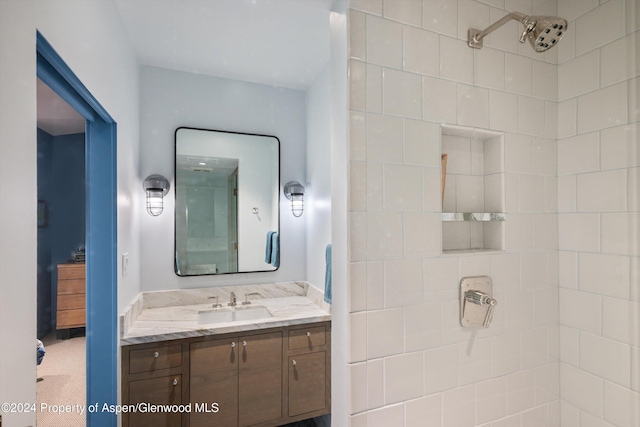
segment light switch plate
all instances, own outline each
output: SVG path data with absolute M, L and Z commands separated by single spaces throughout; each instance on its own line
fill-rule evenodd
M 130 253 L 126 252 L 122 254 L 122 277 L 126 277 L 128 273 L 129 267 L 129 254 Z

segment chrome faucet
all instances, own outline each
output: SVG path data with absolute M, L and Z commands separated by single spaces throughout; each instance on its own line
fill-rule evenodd
M 236 306 L 236 295 L 234 291 L 231 291 L 230 294 L 230 302 L 227 304 L 230 306 Z

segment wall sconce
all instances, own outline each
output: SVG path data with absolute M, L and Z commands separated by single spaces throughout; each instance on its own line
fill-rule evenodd
M 152 216 L 159 216 L 163 211 L 163 197 L 169 192 L 170 185 L 167 179 L 160 175 L 155 174 L 147 177 L 143 183 L 143 187 L 146 193 L 146 204 L 147 212 Z
M 299 183 L 295 181 L 289 181 L 284 187 L 284 193 L 286 198 L 291 201 L 291 207 L 294 217 L 299 217 L 302 215 L 304 208 L 304 204 L 303 199 L 305 187 Z

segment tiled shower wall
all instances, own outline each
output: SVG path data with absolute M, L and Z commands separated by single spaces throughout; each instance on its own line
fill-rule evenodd
M 571 21 L 567 37 L 558 45 L 559 67 L 558 187 L 559 255 L 559 310 L 561 353 L 561 418 L 563 426 L 604 426 L 637 427 L 640 423 L 640 347 L 639 230 L 639 187 L 640 172 L 639 109 L 638 98 L 640 67 L 640 1 L 610 0 L 606 2 L 558 0 L 558 13 Z
M 350 168 L 349 185 L 350 347 L 349 351 L 350 419 L 351 427 L 451 427 L 560 426 L 560 399 L 558 301 L 558 244 L 557 147 L 558 111 L 557 48 L 540 55 L 518 41 L 522 26 L 514 20 L 485 39 L 485 47 L 477 51 L 466 46 L 467 28 L 485 28 L 513 9 L 528 14 L 557 15 L 557 1 L 519 0 L 350 0 L 349 23 Z M 454 256 L 442 254 L 440 174 L 441 122 L 505 132 L 506 251 Z M 459 326 L 459 283 L 462 276 L 491 275 L 498 304 L 491 327 L 474 333 Z

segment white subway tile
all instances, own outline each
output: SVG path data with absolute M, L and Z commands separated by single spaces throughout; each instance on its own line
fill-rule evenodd
M 349 144 L 350 160 L 366 160 L 366 121 L 365 114 L 355 111 L 350 111 L 350 133 Z
M 580 212 L 615 212 L 626 211 L 627 207 L 627 170 L 613 170 L 611 171 L 582 174 L 577 176 L 577 210 Z
M 601 161 L 603 170 L 624 168 L 640 166 L 640 151 L 638 148 L 638 139 L 640 136 L 640 128 L 637 122 L 628 125 L 611 128 L 601 131 Z
M 510 333 L 497 336 L 491 338 L 492 342 L 492 377 L 499 377 L 519 371 L 521 364 L 521 347 L 520 332 Z
M 455 189 L 456 187 L 457 175 L 447 173 L 445 184 L 444 195 L 442 210 L 444 212 L 458 212 L 456 205 Z
M 569 19 L 568 27 L 562 40 L 555 49 L 558 49 L 558 63 L 560 64 L 565 62 L 575 57 L 575 22 L 570 22 Z
M 628 211 L 632 212 L 636 212 L 640 211 L 640 168 L 629 168 L 628 171 L 628 194 L 627 198 L 628 202 Z
M 574 58 L 559 65 L 558 68 L 558 100 L 565 100 L 590 92 L 599 88 L 599 60 L 598 51 L 594 51 Z M 561 43 L 565 43 L 564 39 Z
M 457 37 L 457 19 L 458 13 L 457 2 L 448 0 L 423 0 L 422 17 L 422 25 L 424 28 L 441 34 L 445 34 L 453 37 Z
M 441 168 L 423 168 L 423 210 L 431 212 L 442 212 L 442 207 L 441 178 Z
M 544 176 L 536 175 L 527 175 L 523 174 L 520 178 L 520 205 L 519 212 L 544 212 L 546 199 L 545 178 Z
M 380 16 L 382 15 L 383 4 L 381 0 L 352 0 L 349 4 L 349 8 L 354 9 L 373 14 Z
M 580 368 L 597 376 L 626 387 L 630 387 L 630 348 L 628 345 L 590 334 L 586 333 L 580 333 Z
M 493 379 L 486 381 L 476 383 L 476 399 L 477 403 L 476 412 L 476 422 L 480 424 L 500 419 L 506 415 L 506 380 L 504 377 Z
M 468 85 L 458 84 L 457 86 L 458 124 L 466 126 L 485 128 L 489 128 L 489 90 Z
M 404 352 L 404 335 L 403 312 L 401 308 L 396 308 L 387 310 L 371 311 L 367 312 L 367 355 L 368 359 L 372 359 L 396 354 L 400 354 Z
M 458 386 L 459 365 L 458 364 L 458 352 L 456 344 L 451 346 L 441 347 L 436 349 L 430 350 L 424 352 L 424 394 L 427 395 L 446 390 L 452 389 Z
M 626 10 L 625 14 L 626 20 L 626 27 L 627 33 L 629 33 L 640 29 L 640 5 L 637 4 L 636 0 L 626 0 Z
M 367 386 L 366 363 L 359 363 L 357 364 L 352 364 L 348 366 L 349 382 L 349 414 L 355 414 L 367 410 Z
M 636 122 L 640 121 L 640 77 L 637 77 L 628 81 L 628 91 L 629 93 L 628 100 L 629 122 Z
M 532 143 L 532 172 L 539 175 L 556 176 L 557 172 L 557 141 L 551 139 L 541 138 L 533 138 Z
M 521 56 L 509 53 L 505 53 L 505 87 L 508 92 L 524 95 L 532 95 L 532 60 Z
M 518 131 L 518 95 L 500 91 L 491 90 L 489 91 L 490 103 L 490 128 L 493 130 L 500 130 L 514 133 Z
M 528 173 L 532 173 L 532 139 L 528 136 L 513 134 L 505 134 L 505 168 L 507 172 Z
M 404 119 L 404 133 L 403 160 L 404 164 L 414 164 L 426 166 L 437 167 L 441 167 L 440 146 L 440 126 L 436 124 L 425 122 L 418 120 Z
M 405 23 L 410 25 L 421 26 L 422 16 L 422 5 L 420 1 L 412 0 L 384 0 L 383 5 L 383 16 L 388 19 Z
M 622 387 L 605 381 L 604 388 L 604 419 L 613 425 L 621 427 L 635 427 L 640 425 L 640 394 L 632 391 L 625 387 Z
M 535 399 L 536 405 L 557 402 L 560 394 L 559 363 L 555 362 L 556 363 L 550 363 L 535 369 L 534 377 L 535 385 Z M 559 426 L 559 423 L 555 424 L 550 420 L 550 425 Z M 549 415 L 551 419 L 551 413 Z
M 367 312 L 360 312 L 349 315 L 350 331 L 350 357 L 349 359 L 350 363 L 364 361 L 367 359 L 367 346 L 366 342 L 367 332 Z
M 349 109 L 364 111 L 366 103 L 366 67 L 364 63 L 353 60 L 352 59 L 349 63 Z
M 460 381 L 460 385 L 472 384 L 489 379 L 491 376 L 491 339 L 486 338 L 484 339 L 476 339 L 470 348 L 469 343 L 462 343 L 458 345 L 459 371 Z
M 494 255 L 491 256 L 491 276 L 493 281 L 494 287 L 504 287 L 507 291 L 518 289 L 520 282 L 520 255 L 516 253 L 509 254 Z
M 422 304 L 423 298 L 422 261 L 417 259 L 386 261 L 384 266 L 385 300 L 385 308 L 402 307 Z
M 519 98 L 519 122 L 518 124 L 519 132 L 524 134 L 538 136 L 545 136 L 547 132 L 545 127 L 546 113 L 546 104 L 544 100 L 521 96 Z
M 448 154 L 447 165 L 447 174 L 454 174 L 458 175 L 462 174 L 467 175 L 471 175 L 471 140 L 467 137 L 444 135 L 442 135 L 442 153 Z
M 385 380 L 384 384 L 385 392 L 385 404 L 387 405 L 404 401 L 415 398 L 421 397 L 423 393 L 423 356 L 421 352 L 415 352 L 396 356 L 385 358 L 384 363 L 384 370 Z
M 367 176 L 366 180 L 367 188 L 367 194 L 366 203 L 368 211 L 383 211 L 383 190 L 384 186 L 383 175 L 383 165 L 380 163 L 367 162 Z
M 509 221 L 506 221 L 506 247 L 508 251 L 512 251 L 529 250 L 533 248 L 533 216 L 530 214 L 508 214 Z
M 485 175 L 484 166 L 484 141 L 477 139 L 471 139 L 471 175 Z
M 565 364 L 561 364 L 560 369 L 560 377 L 563 399 L 584 411 L 597 416 L 601 416 L 603 412 L 603 380 L 579 369 Z
M 520 190 L 520 174 L 512 173 L 507 173 L 506 175 L 505 196 L 506 200 L 505 200 L 507 212 L 518 212 L 519 208 Z
M 558 241 L 558 229 L 557 214 L 534 214 L 533 218 L 534 222 L 533 228 L 534 238 L 534 247 L 539 250 L 542 249 L 557 249 Z
M 534 97 L 541 98 L 552 101 L 557 101 L 558 97 L 558 66 L 539 61 L 533 61 L 533 71 L 532 94 Z
M 439 62 L 433 59 L 440 57 L 440 46 L 439 35 L 435 33 L 417 28 L 405 26 L 403 30 L 403 69 L 425 75 L 439 76 L 440 72 Z M 411 3 L 421 4 L 414 0 L 407 0 Z
M 472 224 L 468 222 L 442 222 L 442 251 L 465 250 L 469 250 L 473 248 L 472 241 Z
M 366 231 L 366 213 L 362 212 L 351 212 L 349 215 L 349 220 L 350 224 L 349 229 L 349 254 L 351 262 L 365 261 L 367 256 L 366 247 L 367 234 Z
M 373 261 L 379 260 L 398 259 L 403 258 L 403 219 L 401 213 L 387 212 L 368 212 L 366 215 L 366 237 L 367 259 Z
M 600 252 L 600 214 L 584 213 L 572 214 L 568 213 L 566 214 L 560 214 L 558 219 L 559 229 L 559 250 L 571 250 L 589 252 Z
M 619 298 L 603 298 L 602 331 L 602 336 L 627 344 L 637 347 L 640 345 L 640 337 L 638 333 L 637 319 L 640 314 L 640 306 L 637 302 L 618 299 Z
M 374 64 L 391 67 L 398 69 L 402 68 L 402 25 L 389 20 L 370 15 L 366 15 L 366 54 L 367 62 Z
M 423 257 L 428 256 L 439 255 L 441 251 L 440 226 L 440 213 L 405 213 L 403 217 L 404 251 L 405 258 Z
M 471 385 L 462 387 L 443 393 L 443 427 L 475 427 L 475 422 L 476 401 L 475 398 L 475 385 Z
M 404 405 L 398 404 L 399 405 L 387 406 L 367 412 L 367 420 L 366 427 L 377 427 L 400 426 L 404 425 Z
M 624 24 L 625 20 L 624 16 L 625 8 L 622 0 L 610 0 L 599 7 L 578 18 L 575 23 L 576 29 L 576 54 L 578 55 L 604 45 L 624 35 Z
M 570 21 L 571 21 L 598 7 L 599 5 L 599 0 L 562 0 L 558 2 L 558 15 Z
M 558 176 L 587 172 L 598 171 L 600 166 L 599 134 L 596 132 L 591 133 L 570 138 L 564 139 L 558 141 Z
M 349 185 L 350 189 L 349 194 L 349 207 L 350 211 L 362 211 L 366 210 L 366 203 L 367 189 L 366 178 L 367 174 L 366 169 L 366 163 L 361 161 L 351 161 L 349 164 Z
M 581 421 L 580 418 L 581 413 L 579 409 L 571 404 L 564 400 L 561 403 L 561 425 L 572 425 L 579 426 Z
M 457 90 L 455 82 L 429 77 L 423 77 L 423 119 L 427 121 L 438 123 L 457 123 Z
M 382 69 L 379 65 L 367 64 L 366 69 L 366 112 L 373 113 L 382 114 L 382 94 L 383 88 Z
M 349 10 L 349 53 L 351 58 L 357 59 L 362 61 L 366 61 L 366 48 L 365 15 L 364 13 L 354 10 Z
M 574 175 L 558 176 L 558 212 L 566 213 L 569 212 L 575 212 L 577 205 L 577 194 L 576 185 L 577 177 Z
M 427 293 L 431 293 L 441 291 L 449 291 L 456 297 L 459 292 L 459 260 L 455 257 L 448 257 L 444 258 L 438 258 L 426 259 L 424 262 L 424 268 L 425 288 Z M 427 295 L 427 301 L 429 302 L 429 297 Z
M 467 44 L 466 40 L 459 40 L 444 36 L 440 36 L 440 66 L 441 78 L 471 84 L 473 84 L 473 77 L 474 71 L 473 62 L 473 50 Z
M 548 364 L 547 347 L 547 328 L 538 328 L 536 329 L 530 329 L 522 332 L 522 370 L 534 368 Z
M 579 331 L 572 327 L 560 326 L 560 360 L 564 363 L 577 367 L 579 366 Z
M 349 416 L 349 427 L 366 427 L 367 425 L 367 412 L 363 412 L 358 414 Z
M 519 47 L 518 37 L 521 32 L 521 24 L 514 20 L 511 20 L 484 39 L 484 45 L 507 52 L 518 53 Z M 492 7 L 490 10 L 490 21 L 493 23 L 504 17 L 507 13 L 505 7 Z
M 383 166 L 383 177 L 384 185 L 383 189 L 384 211 L 422 211 L 423 202 L 422 200 L 423 188 L 422 168 L 418 166 L 411 166 L 387 164 Z
M 506 294 L 505 308 L 506 314 L 506 330 L 509 332 L 521 331 L 534 327 L 533 291 L 514 291 Z
M 640 32 L 635 32 L 600 48 L 601 72 L 601 85 L 606 86 L 623 81 L 636 76 L 640 73 L 640 56 L 636 54 L 640 48 Z
M 558 212 L 558 178 L 551 176 L 546 176 L 546 212 Z
M 403 126 L 403 122 L 401 118 L 371 114 L 367 114 L 366 136 L 367 140 L 367 162 L 402 163 L 403 155 L 402 150 Z
M 532 369 L 511 374 L 507 378 L 507 413 L 512 414 L 517 413 L 530 408 L 534 407 L 534 378 Z
M 542 136 L 553 139 L 558 139 L 558 103 L 555 101 L 550 101 L 544 100 L 545 110 L 545 129 L 544 133 L 538 133 Z
M 599 296 L 579 291 L 560 288 L 559 292 L 560 304 L 560 324 L 595 334 L 599 334 L 601 330 L 601 297 Z
M 367 366 L 367 376 L 368 394 L 367 398 L 368 404 L 368 409 L 372 409 L 382 407 L 384 404 L 384 359 L 369 359 L 366 364 Z
M 486 175 L 499 173 L 501 172 L 505 172 L 504 163 L 504 136 L 498 136 L 496 137 L 484 140 L 484 167 Z
M 405 403 L 406 427 L 424 427 L 425 425 L 432 426 L 441 426 L 442 414 L 442 396 L 437 394 L 408 401 Z
M 559 251 L 559 275 L 560 287 L 565 288 L 578 289 L 578 254 L 574 252 Z
M 383 69 L 383 110 L 385 114 L 416 118 L 422 117 L 422 80 L 420 76 L 415 74 L 389 69 Z
M 577 99 L 574 98 L 558 103 L 558 138 L 561 139 L 577 135 Z
M 505 59 L 504 52 L 486 47 L 475 51 L 475 83 L 480 86 L 496 89 L 504 90 L 505 86 Z
M 578 112 L 578 133 L 585 133 L 610 127 L 626 124 L 628 120 L 628 94 L 629 90 L 626 82 L 618 84 L 601 89 L 579 97 L 577 106 Z
M 483 212 L 505 212 L 506 207 L 504 202 L 505 182 L 505 174 L 503 173 L 498 174 L 488 175 L 484 177 L 484 208 Z
M 556 327 L 558 325 L 559 315 L 559 302 L 558 289 L 555 287 L 547 289 L 537 290 L 534 293 L 534 308 L 535 326 L 537 327 L 550 326 Z M 552 342 L 552 336 L 549 334 L 548 341 L 549 348 L 553 343 L 557 348 L 558 342 Z M 553 357 L 551 353 L 549 357 Z
M 490 8 L 488 5 L 480 3 L 474 0 L 458 0 L 458 32 L 457 37 L 460 39 L 467 40 L 467 31 L 469 28 L 473 28 L 481 30 L 484 29 L 490 25 Z
M 366 263 L 362 262 L 356 262 L 348 264 L 350 284 L 350 297 L 349 301 L 350 305 L 349 309 L 351 313 L 363 311 L 367 310 L 367 302 Z
M 484 208 L 484 181 L 483 176 L 459 175 L 456 180 L 456 205 L 459 212 L 482 212 Z
M 602 215 L 602 251 L 603 253 L 633 256 L 640 256 L 640 243 L 638 239 L 638 224 L 640 224 L 640 215 L 637 213 L 610 213 Z
M 484 275 L 491 276 L 491 257 L 488 255 L 479 255 L 471 257 L 461 257 L 459 263 L 460 267 L 460 277 L 480 276 Z
M 375 261 L 371 262 L 367 262 L 367 310 L 378 310 L 384 308 L 384 263 L 381 261 Z
M 630 258 L 612 255 L 581 253 L 579 259 L 579 284 L 580 290 L 593 293 L 626 299 L 630 298 Z
M 631 389 L 636 392 L 640 392 L 640 348 L 636 347 L 631 347 Z
M 441 344 L 441 308 L 438 302 L 433 304 L 425 304 L 407 307 L 404 310 L 405 334 L 405 351 L 409 352 L 414 351 L 419 351 L 439 347 Z

